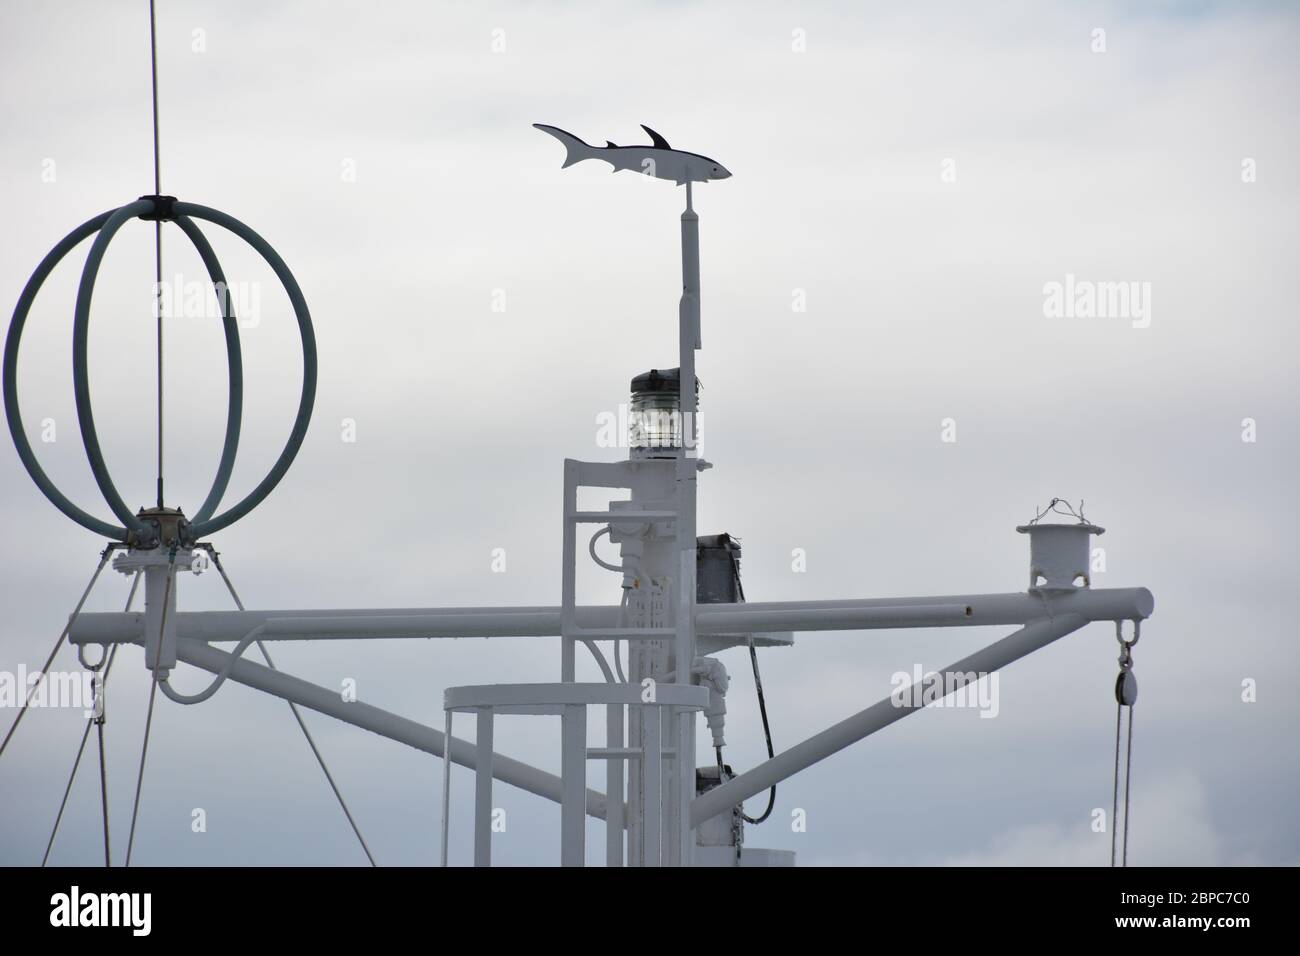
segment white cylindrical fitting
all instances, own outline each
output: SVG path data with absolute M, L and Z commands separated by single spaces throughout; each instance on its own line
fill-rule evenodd
M 1029 590 L 1070 590 L 1090 587 L 1091 535 L 1104 533 L 1104 528 L 1088 523 L 1071 524 L 1034 524 L 1019 526 L 1016 531 L 1030 535 L 1030 563 Z
M 145 589 L 145 616 L 144 621 L 145 661 L 147 669 L 157 672 L 159 679 L 165 679 L 176 664 L 177 600 L 174 569 L 155 564 L 144 569 Z

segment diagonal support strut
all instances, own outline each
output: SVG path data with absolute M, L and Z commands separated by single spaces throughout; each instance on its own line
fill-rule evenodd
M 344 702 L 338 692 L 244 659 L 231 660 L 230 654 L 199 642 L 182 639 L 177 642 L 177 659 L 216 674 L 230 666 L 229 680 L 257 689 L 439 757 L 444 755 L 446 737 L 442 732 L 360 701 Z M 507 756 L 496 754 L 493 760 L 493 777 L 557 803 L 561 802 L 563 790 L 560 777 Z M 475 744 L 452 737 L 450 757 L 453 763 L 472 768 L 477 764 Z M 586 807 L 588 815 L 604 820 L 607 812 L 607 795 L 587 788 Z
M 828 728 L 695 799 L 691 806 L 691 826 L 696 827 L 778 783 L 921 708 L 918 704 L 897 700 L 891 696 Z M 1034 620 L 1021 629 L 949 666 L 942 673 L 991 673 L 1086 625 L 1089 620 L 1078 613 Z M 953 689 L 945 681 L 945 696 Z

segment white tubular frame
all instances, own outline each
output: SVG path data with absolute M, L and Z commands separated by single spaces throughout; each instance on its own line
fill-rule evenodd
M 645 700 L 640 685 L 568 682 L 556 684 L 522 684 L 449 687 L 443 697 L 449 734 L 454 712 L 477 714 L 477 731 L 475 769 L 474 866 L 490 866 L 492 813 L 491 784 L 496 758 L 492 751 L 495 718 L 498 714 L 559 715 L 562 724 L 561 865 L 581 866 L 585 863 L 586 763 L 589 759 L 605 760 L 610 767 L 631 759 L 640 760 L 649 777 L 658 782 L 663 757 L 655 737 L 652 746 L 634 753 L 622 747 L 623 709 L 634 706 L 653 713 L 662 710 L 678 718 L 703 710 L 710 700 L 707 688 L 677 684 L 659 686 L 652 700 Z M 599 705 L 607 707 L 606 748 L 587 748 L 587 707 Z M 622 801 L 618 799 L 616 812 L 607 819 L 607 863 L 622 865 Z M 448 865 L 447 835 L 450 816 L 450 762 L 444 762 L 442 865 Z M 656 829 L 650 856 L 657 861 L 661 853 Z M 645 722 L 647 726 L 660 726 L 658 717 Z M 683 808 L 683 819 L 689 818 L 689 805 Z M 609 791 L 621 793 L 621 787 Z
M 1046 615 L 1078 614 L 1091 621 L 1134 620 L 1151 616 L 1154 601 L 1146 587 L 1121 589 L 1082 589 L 1065 594 L 1019 593 L 707 605 L 696 609 L 696 630 L 701 635 L 798 631 L 805 632 L 967 626 L 1020 626 Z M 561 634 L 560 607 L 524 606 L 499 608 L 305 609 L 258 611 L 177 612 L 178 637 L 203 642 L 237 642 L 255 627 L 264 626 L 261 640 L 371 639 L 489 637 L 555 637 Z M 144 613 L 82 612 L 73 624 L 68 639 L 74 644 L 138 643 L 144 633 Z M 582 633 L 616 628 L 619 609 L 615 606 L 578 606 L 575 617 Z

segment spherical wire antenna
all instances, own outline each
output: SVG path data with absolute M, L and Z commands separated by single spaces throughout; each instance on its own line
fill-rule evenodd
M 110 476 L 100 447 L 89 390 L 88 343 L 90 309 L 96 277 L 106 249 L 117 231 L 131 218 L 175 222 L 197 251 L 206 268 L 221 307 L 229 380 L 227 418 L 222 452 L 212 486 L 191 520 L 180 524 L 185 541 L 191 542 L 231 525 L 259 505 L 279 483 L 297 455 L 309 424 L 316 391 L 317 359 L 314 333 L 305 299 L 291 271 L 269 243 L 244 223 L 218 210 L 164 196 L 148 196 L 90 219 L 69 233 L 42 260 L 21 293 L 8 330 L 3 357 L 3 392 L 6 420 L 21 461 L 38 488 L 64 515 L 100 536 L 148 547 L 158 542 L 159 526 L 144 513 L 133 513 L 122 498 Z M 303 357 L 303 382 L 296 417 L 285 446 L 267 475 L 239 502 L 214 516 L 228 485 L 238 447 L 242 417 L 243 384 L 242 359 L 237 322 L 224 274 L 211 245 L 194 220 L 204 220 L 227 229 L 256 250 L 273 270 L 288 295 L 298 323 Z M 100 492 L 121 526 L 106 522 L 77 507 L 59 490 L 42 469 L 23 430 L 18 395 L 18 357 L 22 334 L 32 303 L 49 274 L 72 249 L 91 235 L 96 235 L 81 274 L 73 323 L 73 378 L 79 426 L 87 458 Z

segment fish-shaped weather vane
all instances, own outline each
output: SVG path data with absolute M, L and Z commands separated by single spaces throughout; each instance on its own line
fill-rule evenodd
M 652 144 L 637 146 L 619 146 L 609 141 L 605 147 L 592 146 L 571 133 L 550 125 L 532 124 L 537 128 L 556 138 L 566 147 L 567 153 L 562 169 L 586 159 L 598 159 L 611 163 L 614 172 L 629 170 L 674 182 L 679 185 L 691 182 L 704 182 L 728 178 L 732 174 L 717 161 L 701 155 L 672 148 L 663 136 L 646 126 L 641 127 L 651 136 Z

